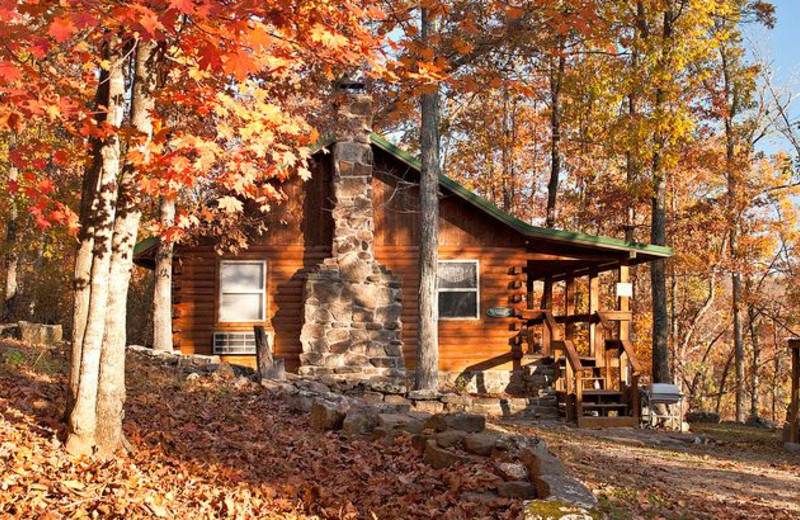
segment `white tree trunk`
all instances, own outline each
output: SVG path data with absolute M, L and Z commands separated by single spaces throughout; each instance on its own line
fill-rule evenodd
M 111 456 L 121 447 L 123 438 L 122 429 L 123 407 L 125 399 L 125 358 L 127 298 L 133 259 L 133 253 L 141 217 L 140 200 L 134 165 L 126 162 L 120 181 L 110 271 L 108 302 L 103 343 L 101 351 L 97 409 L 96 442 L 99 456 L 104 459 Z M 136 51 L 131 113 L 131 121 L 134 129 L 146 136 L 144 147 L 152 136 L 152 123 L 151 112 L 154 108 L 153 91 L 155 76 L 151 61 L 155 46 L 155 42 L 139 42 Z
M 173 243 L 162 238 L 159 243 L 156 255 L 154 301 L 154 344 L 154 350 L 173 350 L 172 333 L 172 300 L 171 296 L 172 284 Z M 175 225 L 175 200 L 165 196 L 161 202 L 161 223 L 165 229 Z
M 109 278 L 117 194 L 117 181 L 120 171 L 120 144 L 116 134 L 105 139 L 100 151 L 102 160 L 99 189 L 92 201 L 90 213 L 94 226 L 93 239 L 94 243 L 90 273 L 88 307 L 80 352 L 80 362 L 77 380 L 77 395 L 69 417 L 66 450 L 73 455 L 93 454 L 97 421 L 96 407 L 99 378 L 101 347 L 104 335 L 109 286 Z M 108 84 L 109 89 L 108 104 L 108 123 L 116 128 L 120 126 L 124 109 L 125 82 L 122 52 L 114 52 L 111 57 Z

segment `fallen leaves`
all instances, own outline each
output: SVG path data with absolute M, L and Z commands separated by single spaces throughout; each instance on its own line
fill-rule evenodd
M 0 518 L 79 518 L 83 517 L 140 518 L 337 518 L 516 518 L 520 503 L 503 499 L 492 503 L 474 503 L 460 497 L 464 492 L 484 490 L 489 469 L 480 461 L 445 470 L 434 470 L 424 464 L 406 436 L 389 446 L 360 439 L 346 439 L 334 431 L 322 435 L 309 430 L 306 416 L 291 414 L 282 401 L 271 399 L 255 385 L 241 390 L 207 377 L 188 383 L 182 373 L 129 358 L 125 432 L 135 451 L 128 456 L 105 462 L 67 458 L 59 443 L 64 390 L 64 377 L 42 378 L 30 365 L 40 353 L 17 345 L 28 361 L 19 365 L 0 365 Z M 60 353 L 47 353 L 63 361 Z

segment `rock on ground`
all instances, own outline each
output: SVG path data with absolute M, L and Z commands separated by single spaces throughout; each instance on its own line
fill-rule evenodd
M 499 495 L 504 498 L 525 499 L 531 499 L 536 497 L 536 489 L 529 481 L 508 481 L 499 484 L 497 490 Z
M 315 399 L 312 404 L 309 420 L 310 425 L 315 431 L 322 432 L 329 430 L 338 430 L 342 428 L 345 415 L 340 409 L 337 404 L 321 399 Z
M 498 438 L 498 435 L 490 433 L 473 433 L 464 437 L 463 442 L 465 450 L 471 453 L 483 456 L 490 456 L 494 448 Z
M 425 427 L 440 432 L 447 430 L 458 430 L 469 433 L 475 433 L 482 432 L 485 428 L 485 417 L 480 415 L 460 413 L 453 413 L 451 414 L 437 414 L 432 417 L 426 422 Z
M 435 469 L 442 469 L 450 466 L 457 462 L 462 462 L 468 460 L 467 458 L 446 449 L 439 447 L 435 440 L 427 440 L 423 458 L 423 461 Z

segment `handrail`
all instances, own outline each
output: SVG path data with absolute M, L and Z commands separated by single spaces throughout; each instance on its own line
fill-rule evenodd
M 620 344 L 623 352 L 627 355 L 629 363 L 630 363 L 633 375 L 638 375 L 641 371 L 641 367 L 637 358 L 636 359 L 635 350 L 632 344 L 627 340 L 620 340 Z
M 567 340 L 552 341 L 553 348 L 564 351 L 566 359 L 569 363 L 572 370 L 577 373 L 584 369 L 577 351 L 572 341 Z

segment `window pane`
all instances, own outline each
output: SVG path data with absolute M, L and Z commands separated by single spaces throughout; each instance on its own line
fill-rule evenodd
M 221 292 L 248 292 L 259 291 L 264 288 L 263 263 L 226 262 L 221 264 Z
M 445 318 L 476 318 L 478 311 L 477 292 L 451 292 L 443 291 L 439 293 L 439 316 Z
M 477 288 L 477 263 L 473 262 L 440 262 L 438 265 L 438 286 L 441 289 L 456 288 Z
M 226 322 L 259 321 L 262 319 L 263 294 L 222 294 L 220 301 L 220 312 L 219 321 Z

